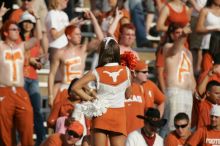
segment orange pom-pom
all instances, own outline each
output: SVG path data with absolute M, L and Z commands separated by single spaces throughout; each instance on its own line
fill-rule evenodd
M 120 60 L 121 65 L 126 66 L 131 70 L 135 70 L 134 69 L 137 63 L 137 57 L 130 51 L 125 51 L 122 55 L 121 53 Z

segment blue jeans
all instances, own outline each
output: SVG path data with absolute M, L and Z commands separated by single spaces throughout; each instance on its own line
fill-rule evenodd
M 135 26 L 136 30 L 136 42 L 138 47 L 141 46 L 142 42 L 143 42 L 147 41 L 146 36 L 146 29 L 145 22 L 146 12 L 144 10 L 142 3 L 140 2 L 141 3 L 136 3 L 135 6 L 131 7 L 130 9 L 132 21 Z
M 39 87 L 38 80 L 34 80 L 29 78 L 25 78 L 25 83 L 24 87 L 27 92 L 28 92 L 33 109 L 34 113 L 34 129 L 37 136 L 37 139 L 35 144 L 36 146 L 40 145 L 43 140 L 45 139 L 46 131 L 43 125 L 43 119 L 40 109 L 41 111 L 41 96 L 39 91 Z

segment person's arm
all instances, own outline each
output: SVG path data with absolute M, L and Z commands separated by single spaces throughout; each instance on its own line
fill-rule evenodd
M 200 13 L 199 16 L 199 20 L 198 18 L 197 24 L 195 30 L 197 33 L 205 34 L 208 33 L 216 31 L 220 31 L 220 25 L 217 29 L 217 27 L 207 27 L 205 26 L 205 22 L 208 12 L 207 8 L 203 8 Z M 214 19 L 213 21 L 215 21 Z
M 165 99 L 166 101 L 165 96 L 157 86 L 152 82 L 152 86 L 154 98 L 155 99 L 154 103 L 156 104 L 158 109 L 160 112 L 160 116 L 162 117 L 164 113 L 165 103 Z
M 57 119 L 59 116 L 59 112 L 61 107 L 61 103 L 58 103 L 54 105 L 48 117 L 47 122 L 48 127 L 53 128 L 55 128 L 56 123 Z
M 197 89 L 196 88 L 197 85 L 196 80 L 194 74 L 193 65 L 190 65 L 190 68 L 191 72 L 190 72 L 192 84 L 191 86 L 192 88 L 191 89 L 193 93 L 196 92 Z M 193 62 L 193 57 L 191 52 L 189 50 L 189 52 L 190 57 L 189 55 L 191 62 Z
M 175 41 L 171 49 L 170 48 L 168 53 L 167 51 L 167 55 L 172 56 L 176 54 L 182 50 L 183 49 L 185 48 L 183 47 L 185 42 L 186 42 L 187 37 L 191 32 L 191 30 L 189 26 L 185 26 L 183 29 L 182 36 L 179 37 L 179 39 Z
M 159 86 L 162 92 L 165 93 L 166 89 L 166 86 L 164 76 L 164 67 L 157 67 L 157 79 L 158 77 Z
M 104 36 L 104 35 L 100 26 L 98 23 L 97 19 L 96 18 L 92 12 L 91 11 L 87 11 L 89 12 L 86 12 L 89 18 L 91 18 L 92 23 L 94 27 L 94 29 L 96 36 L 97 39 L 92 39 L 87 45 L 87 46 L 86 50 L 90 52 L 97 50 L 97 46 L 98 46 L 101 40 L 103 40 Z
M 122 20 L 120 19 L 124 17 L 124 16 L 123 12 L 117 8 L 116 11 L 116 16 L 115 16 L 113 21 L 109 27 L 108 32 L 109 35 L 113 37 L 115 37 L 114 34 L 116 30 L 120 20 Z
M 163 7 L 163 8 L 160 12 L 159 17 L 157 23 L 157 30 L 161 32 L 166 32 L 168 30 L 168 26 L 165 25 L 166 20 L 169 14 L 169 10 L 167 6 Z
M 201 9 L 198 5 L 195 0 L 188 0 L 188 1 L 197 12 L 200 12 Z
M 164 3 L 160 0 L 155 0 L 157 11 L 160 12 L 164 6 L 164 4 L 167 2 Z
M 33 31 L 35 31 L 34 34 L 35 36 L 33 37 L 29 40 L 24 42 L 24 46 L 25 50 L 26 50 L 30 49 L 34 47 L 38 41 L 42 39 L 42 32 L 41 28 L 40 19 L 37 15 L 37 14 L 33 12 L 32 14 L 33 14 L 36 20 L 35 30 Z
M 204 73 L 205 77 L 204 78 L 200 77 L 200 81 L 198 85 L 197 86 L 197 90 L 200 95 L 203 95 L 205 93 L 206 89 L 206 87 L 211 77 L 212 78 L 214 76 L 218 76 L 219 73 L 220 75 L 220 65 L 214 65 L 212 69 L 211 69 L 206 73 Z
M 101 41 L 102 39 L 103 41 L 104 35 L 100 26 L 98 22 L 98 21 L 94 15 L 90 10 L 89 12 L 88 12 L 91 18 L 92 23 L 94 27 L 94 29 L 96 36 L 98 39 L 99 40 Z
M 62 55 L 61 51 L 64 51 L 62 50 L 57 50 L 59 51 L 55 52 L 53 56 L 51 56 L 50 63 L 50 70 L 48 78 L 48 103 L 50 107 L 52 107 L 54 99 L 54 97 L 57 95 L 53 95 L 54 83 L 55 78 L 58 68 L 60 64 L 60 56 L 62 56 Z
M 54 40 L 58 39 L 58 38 L 64 34 L 65 34 L 65 31 L 66 27 L 62 28 L 62 29 L 58 31 L 57 29 L 53 28 L 52 27 L 49 31 L 53 39 Z M 73 19 L 72 19 L 69 24 L 70 25 L 76 25 L 82 22 L 82 20 L 77 17 Z
M 86 93 L 83 89 L 83 87 L 89 83 L 91 81 L 95 81 L 96 79 L 95 75 L 91 72 L 93 71 L 90 71 L 87 73 L 72 86 L 72 90 L 78 95 L 79 95 L 79 98 L 86 101 L 94 99 L 95 98 L 91 96 Z

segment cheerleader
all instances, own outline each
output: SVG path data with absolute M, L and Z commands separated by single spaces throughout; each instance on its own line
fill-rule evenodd
M 75 83 L 72 89 L 81 99 L 87 101 L 86 103 L 82 103 L 81 108 L 84 113 L 92 117 L 92 129 L 91 134 L 92 138 L 92 142 L 94 146 L 104 146 L 106 143 L 107 135 L 109 138 L 111 146 L 125 146 L 125 141 L 127 133 L 126 130 L 126 118 L 124 100 L 125 102 L 125 93 L 126 89 L 130 86 L 130 70 L 125 66 L 120 65 L 120 49 L 118 43 L 111 37 L 106 37 L 101 43 L 99 47 L 99 57 L 98 66 L 95 70 L 90 71 Z M 87 93 L 83 90 L 83 86 L 87 85 L 90 81 L 96 81 L 96 89 L 97 93 L 96 96 L 92 96 Z

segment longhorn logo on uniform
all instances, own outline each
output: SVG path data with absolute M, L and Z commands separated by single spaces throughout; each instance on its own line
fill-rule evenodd
M 120 71 L 113 72 L 103 71 L 103 73 L 105 73 L 109 75 L 113 80 L 113 82 L 117 82 L 117 78 L 120 74 L 120 73 L 123 69 L 118 70 Z

